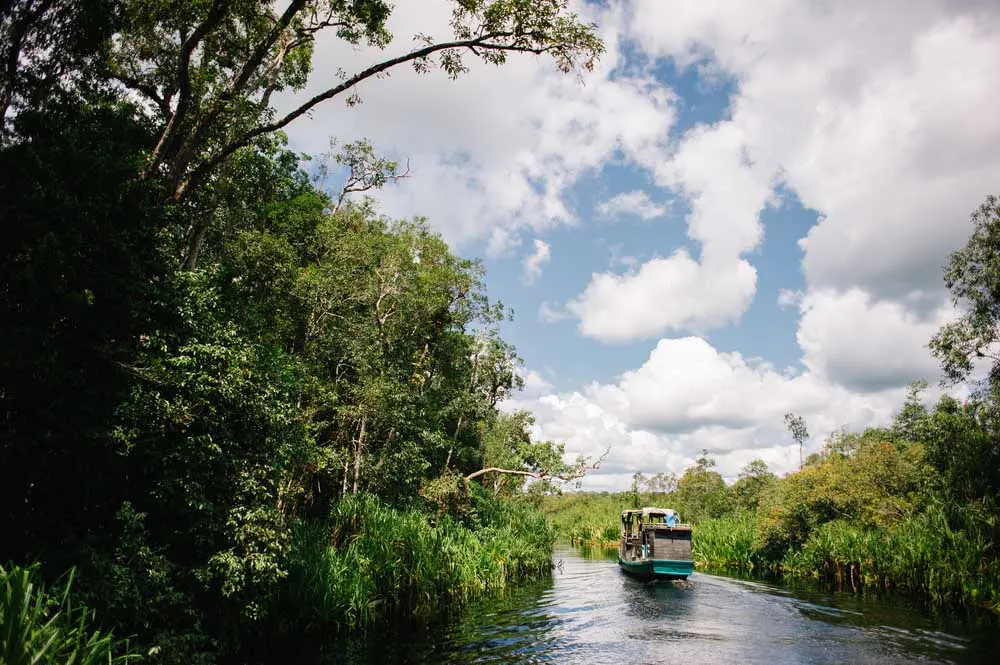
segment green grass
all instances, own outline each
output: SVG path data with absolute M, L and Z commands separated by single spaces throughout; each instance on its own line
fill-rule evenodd
M 762 556 L 756 545 L 756 532 L 754 516 L 748 512 L 704 522 L 695 526 L 692 535 L 692 555 L 697 566 L 720 568 L 730 570 L 749 571 L 765 567 Z
M 0 567 L 0 663 L 5 665 L 88 665 L 125 663 L 138 656 L 121 653 L 127 650 L 127 644 L 116 642 L 112 634 L 95 629 L 93 613 L 83 606 L 74 604 L 71 594 L 72 572 L 67 576 L 58 592 L 49 592 L 41 582 L 37 564 L 29 567 Z
M 525 505 L 479 499 L 467 526 L 448 516 L 433 517 L 416 510 L 401 510 L 386 506 L 373 497 L 348 497 L 334 508 L 329 525 L 299 524 L 295 534 L 295 552 L 284 602 L 297 617 L 298 629 L 309 631 L 326 626 L 349 628 L 361 626 L 386 615 L 405 612 L 424 613 L 446 602 L 461 602 L 476 594 L 504 588 L 513 581 L 533 578 L 550 572 L 553 535 L 543 517 Z

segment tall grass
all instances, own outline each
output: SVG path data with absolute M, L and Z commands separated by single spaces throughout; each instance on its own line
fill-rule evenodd
M 965 509 L 950 517 L 941 505 L 933 504 L 924 511 L 886 527 L 871 527 L 840 520 L 821 523 L 811 530 L 801 545 L 778 549 L 768 548 L 756 532 L 756 517 L 749 513 L 704 522 L 694 529 L 693 550 L 697 565 L 712 568 L 767 572 L 791 578 L 810 578 L 826 582 L 845 590 L 895 590 L 929 599 L 932 603 L 943 606 L 978 605 L 1000 612 L 1000 562 L 996 557 L 996 516 Z
M 542 508 L 552 525 L 557 537 L 574 545 L 585 545 L 595 547 L 618 547 L 620 535 L 620 512 L 631 507 L 634 500 L 633 495 L 624 493 L 575 493 L 558 496 L 546 497 Z
M 926 511 L 887 528 L 867 529 L 839 521 L 825 523 L 815 529 L 801 548 L 789 551 L 779 564 L 784 575 L 825 579 L 855 590 L 865 587 L 892 589 L 925 596 L 938 605 L 981 605 L 1000 611 L 1000 561 L 996 560 L 995 517 L 964 510 L 950 520 L 941 506 L 932 505 Z
M 692 535 L 692 556 L 697 566 L 706 566 L 743 571 L 765 568 L 766 564 L 756 543 L 755 517 L 749 513 L 739 513 L 734 515 L 704 522 L 695 526 Z
M 420 511 L 390 508 L 369 495 L 345 498 L 334 508 L 329 525 L 302 523 L 296 527 L 293 561 L 285 601 L 303 631 L 325 626 L 358 627 L 388 614 L 404 612 L 424 613 L 444 602 L 460 602 L 477 593 L 504 588 L 510 581 L 535 577 L 550 572 L 553 537 L 544 517 L 524 505 L 477 500 L 475 513 L 467 526 L 448 516 L 432 517 Z
M 48 592 L 41 582 L 37 564 L 26 568 L 15 566 L 0 569 L 0 663 L 5 665 L 88 665 L 124 663 L 138 657 L 130 654 L 115 655 L 128 645 L 115 641 L 113 635 L 93 628 L 94 616 L 86 607 L 74 604 L 71 596 L 72 572 L 67 576 L 59 593 Z

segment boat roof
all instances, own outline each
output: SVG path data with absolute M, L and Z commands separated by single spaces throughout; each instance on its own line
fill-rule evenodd
M 644 516 L 677 516 L 677 512 L 669 508 L 662 508 L 649 506 L 638 509 L 630 509 L 622 512 L 622 518 L 630 514 L 634 515 L 638 514 Z

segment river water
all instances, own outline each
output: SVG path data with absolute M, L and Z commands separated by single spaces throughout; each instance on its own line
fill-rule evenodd
M 413 623 L 371 630 L 365 635 L 325 646 L 322 657 L 297 653 L 289 662 L 366 663 L 609 663 L 691 665 L 704 663 L 791 664 L 818 663 L 981 663 L 1000 664 L 1000 627 L 964 616 L 935 616 L 902 600 L 803 589 L 697 573 L 684 582 L 641 583 L 620 572 L 613 552 L 588 555 L 563 547 L 555 552 L 556 568 L 550 581 L 521 586 L 503 596 L 478 600 L 428 625 Z

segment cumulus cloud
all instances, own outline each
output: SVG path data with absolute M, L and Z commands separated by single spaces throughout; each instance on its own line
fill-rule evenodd
M 617 218 L 631 215 L 646 220 L 653 219 L 664 215 L 667 211 L 667 207 L 653 202 L 645 191 L 639 190 L 634 190 L 627 192 L 622 192 L 598 204 L 598 210 L 603 217 Z
M 700 263 L 682 248 L 669 257 L 655 258 L 642 264 L 638 269 L 624 274 L 612 272 L 594 273 L 586 289 L 567 304 L 567 310 L 579 319 L 578 327 L 581 333 L 607 343 L 621 343 L 657 336 L 666 330 L 703 330 L 737 320 L 750 305 L 756 286 L 756 270 L 745 260 L 715 260 Z
M 941 288 L 940 266 L 947 251 L 959 246 L 970 230 L 961 223 L 1000 179 L 1000 126 L 994 114 L 1000 99 L 1000 6 L 995 3 L 910 1 L 809 3 L 782 0 L 753 4 L 692 0 L 670 3 L 647 0 L 635 4 L 631 28 L 645 50 L 690 65 L 708 59 L 739 82 L 730 119 L 704 131 L 737 133 L 746 152 L 745 168 L 776 174 L 807 206 L 822 213 L 819 221 L 801 242 L 805 252 L 803 266 L 810 288 L 863 289 L 876 298 L 901 297 L 914 290 Z M 716 205 L 726 205 L 724 192 L 715 191 Z
M 569 459 L 579 454 L 597 456 L 610 446 L 611 452 L 601 469 L 587 478 L 585 486 L 594 489 L 623 489 L 634 471 L 682 473 L 706 449 L 718 460 L 720 472 L 733 480 L 745 463 L 760 456 L 779 474 L 797 469 L 799 449 L 785 429 L 782 416 L 789 410 L 806 418 L 812 436 L 806 452 L 819 450 L 828 435 L 843 426 L 854 429 L 888 422 L 904 398 L 905 388 L 895 387 L 867 394 L 853 391 L 809 370 L 793 374 L 737 353 L 720 351 L 700 337 L 662 338 L 641 366 L 622 375 L 613 383 L 591 383 L 580 390 L 521 397 L 518 406 L 531 409 L 537 416 L 534 436 L 565 442 Z M 928 399 L 938 394 L 937 388 L 930 389 Z
M 940 326 L 955 317 L 956 312 L 944 302 L 922 318 L 897 302 L 874 299 L 861 289 L 855 288 L 843 293 L 830 290 L 813 292 L 804 298 L 800 307 L 802 313 L 797 332 L 797 341 L 803 352 L 803 362 L 811 372 L 850 389 L 865 392 L 877 391 L 922 379 L 934 381 L 940 373 L 937 361 L 931 356 L 927 343 Z
M 530 284 L 536 281 L 541 275 L 544 265 L 548 263 L 551 259 L 551 248 L 549 244 L 542 240 L 536 238 L 533 243 L 533 249 L 532 253 L 526 256 L 522 263 L 522 278 L 524 282 Z
M 523 394 L 528 396 L 544 394 L 549 392 L 554 386 L 547 380 L 536 370 L 518 368 L 518 373 L 523 381 Z
M 759 215 L 772 198 L 771 173 L 746 162 L 743 134 L 736 128 L 726 123 L 712 127 L 699 126 L 687 132 L 672 159 L 653 166 L 659 183 L 683 194 L 692 210 L 687 218 L 688 236 L 700 244 L 700 255 L 697 259 L 681 248 L 668 257 L 653 258 L 631 273 L 594 273 L 584 291 L 569 304 L 569 310 L 579 318 L 579 331 L 604 342 L 623 342 L 658 336 L 670 330 L 700 331 L 738 321 L 753 299 L 756 288 L 756 269 L 742 256 L 758 246 L 762 233 Z

